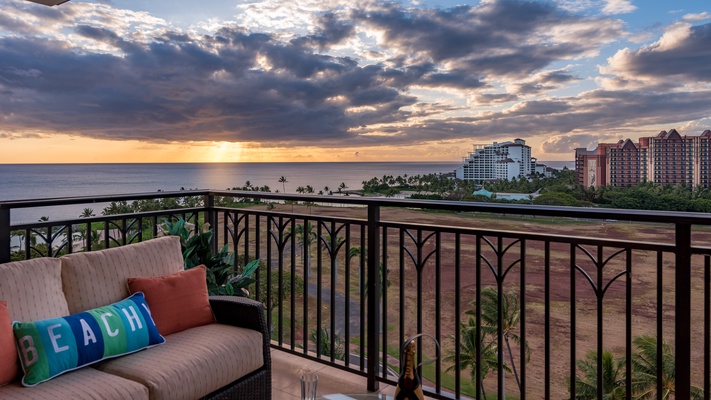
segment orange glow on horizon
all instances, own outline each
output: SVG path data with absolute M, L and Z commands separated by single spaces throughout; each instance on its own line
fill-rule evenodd
M 451 143 L 436 143 L 408 146 L 376 146 L 365 148 L 325 148 L 313 146 L 269 147 L 252 143 L 213 142 L 165 143 L 156 143 L 134 140 L 116 140 L 96 139 L 64 134 L 54 134 L 37 138 L 3 138 L 0 148 L 0 164 L 105 163 L 200 163 L 223 162 L 384 162 L 388 161 L 399 162 L 413 161 L 458 163 L 472 149 L 468 140 Z M 559 154 L 542 156 L 535 149 L 534 144 L 530 143 L 538 160 L 565 160 L 569 158 Z

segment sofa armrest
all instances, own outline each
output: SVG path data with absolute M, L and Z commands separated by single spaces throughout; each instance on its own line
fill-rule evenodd
M 232 296 L 210 296 L 209 300 L 214 314 L 218 323 L 230 325 L 255 330 L 261 332 L 263 337 L 263 354 L 264 368 L 267 372 L 269 381 L 271 381 L 271 361 L 270 346 L 271 338 L 270 331 L 267 325 L 264 305 L 260 302 L 242 297 Z
M 244 297 L 230 296 L 210 296 L 209 300 L 214 314 L 218 323 L 246 328 L 258 331 L 264 333 L 268 336 L 268 331 L 264 311 L 264 307 L 262 303 Z

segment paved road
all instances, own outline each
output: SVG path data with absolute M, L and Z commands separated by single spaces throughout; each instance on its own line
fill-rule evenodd
M 336 292 L 334 304 L 336 317 L 335 320 L 335 333 L 343 338 L 345 337 L 345 325 L 346 321 L 345 304 L 346 299 L 343 294 Z M 355 299 L 350 297 L 350 310 L 349 327 L 351 336 L 358 335 L 360 331 L 360 303 Z M 321 293 L 322 304 L 327 305 L 331 305 L 331 292 L 330 287 L 322 286 Z M 317 296 L 317 285 L 310 283 L 308 286 L 308 295 L 315 299 Z M 324 316 L 330 315 L 330 309 L 326 307 L 322 312 Z M 328 327 L 330 328 L 330 323 Z

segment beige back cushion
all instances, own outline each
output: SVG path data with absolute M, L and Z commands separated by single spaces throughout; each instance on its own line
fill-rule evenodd
M 68 306 L 71 313 L 76 313 L 117 302 L 129 296 L 127 284 L 127 279 L 131 277 L 155 277 L 168 275 L 183 270 L 184 266 L 179 238 L 175 236 L 167 236 L 162 238 L 152 239 L 144 242 L 98 251 L 71 254 L 61 257 L 62 267 L 62 278 Z
M 29 260 L 0 264 L 0 300 L 7 301 L 10 318 L 14 321 L 32 321 L 69 315 L 68 305 L 62 290 L 61 263 L 59 259 L 53 258 L 38 258 Z

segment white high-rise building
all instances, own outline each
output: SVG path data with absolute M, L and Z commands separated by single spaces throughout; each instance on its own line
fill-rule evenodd
M 492 145 L 474 145 L 474 151 L 469 153 L 463 160 L 463 165 L 456 169 L 456 178 L 464 180 L 488 181 L 509 179 L 508 180 L 520 177 L 526 177 L 532 173 L 532 163 L 531 150 L 530 146 L 525 145 L 525 141 L 521 139 L 515 139 L 513 142 L 509 141 L 501 143 L 494 142 Z

